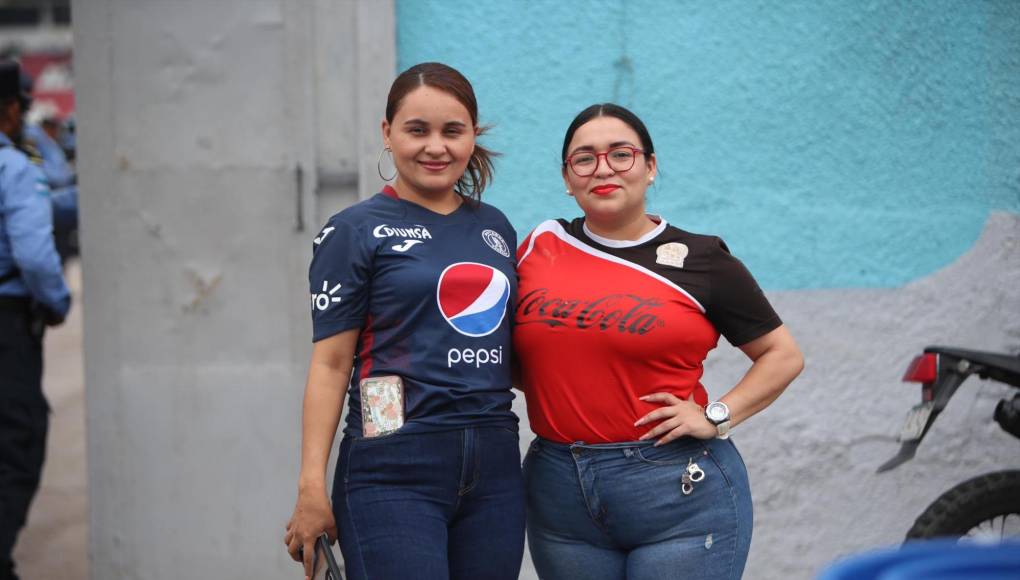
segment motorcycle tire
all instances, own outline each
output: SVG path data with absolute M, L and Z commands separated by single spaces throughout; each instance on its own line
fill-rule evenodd
M 944 493 L 919 516 L 907 534 L 906 540 L 923 539 L 938 537 L 962 537 L 983 522 L 1013 514 L 1020 517 L 1020 470 L 1010 470 L 984 474 L 959 484 Z

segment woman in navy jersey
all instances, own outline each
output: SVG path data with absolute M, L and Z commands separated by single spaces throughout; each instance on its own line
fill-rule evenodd
M 424 63 L 402 72 L 391 86 L 383 123 L 384 157 L 391 157 L 394 175 L 388 175 L 381 155 L 380 176 L 393 183 L 380 193 L 333 216 L 315 239 L 309 277 L 314 344 L 304 396 L 302 454 L 297 503 L 284 539 L 290 555 L 310 573 L 314 540 L 323 532 L 339 540 L 349 579 L 516 579 L 523 554 L 524 506 L 516 416 L 511 412 L 510 315 L 516 298 L 515 231 L 500 211 L 478 200 L 492 176 L 491 154 L 475 141 L 483 133 L 471 84 L 458 71 L 439 63 Z M 348 411 L 330 497 L 326 488 L 326 466 L 346 395 Z
M 545 221 L 532 232 L 518 250 L 519 297 L 516 309 L 514 339 L 532 429 L 538 435 L 524 460 L 530 550 L 540 577 L 558 580 L 740 578 L 750 546 L 752 507 L 746 470 L 728 431 L 773 402 L 802 369 L 803 359 L 796 344 L 745 267 L 717 237 L 686 232 L 645 211 L 645 190 L 655 180 L 657 165 L 652 140 L 643 123 L 631 111 L 610 103 L 584 109 L 567 129 L 562 152 L 562 175 L 568 191 L 585 215 L 582 219 Z M 711 400 L 701 382 L 704 360 L 721 335 L 747 355 L 752 364 L 741 380 L 718 399 Z

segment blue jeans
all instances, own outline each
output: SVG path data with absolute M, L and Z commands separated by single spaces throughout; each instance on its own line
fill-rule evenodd
M 349 580 L 461 579 L 517 580 L 523 555 L 525 508 L 517 432 L 503 427 L 477 427 L 431 433 L 397 434 L 375 438 L 345 437 L 341 443 L 333 490 L 333 508 Z
M 752 506 L 746 469 L 736 447 L 728 440 L 683 438 L 657 448 L 650 441 L 593 445 L 556 443 L 538 437 L 532 444 L 523 464 L 528 506 L 528 544 L 540 578 L 552 580 L 597 580 L 740 579 L 750 547 L 752 524 Z M 704 479 L 693 484 L 692 493 L 683 495 L 681 477 L 692 461 L 704 472 Z

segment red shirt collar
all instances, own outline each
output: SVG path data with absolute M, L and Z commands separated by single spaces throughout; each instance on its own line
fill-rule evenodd
M 394 199 L 400 199 L 396 191 L 393 187 L 389 185 L 385 185 L 381 192 L 384 196 L 385 195 Z

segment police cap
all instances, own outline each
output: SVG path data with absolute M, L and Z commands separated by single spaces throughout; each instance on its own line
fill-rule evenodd
M 0 100 L 5 100 L 9 98 L 16 97 L 24 104 L 30 102 L 30 98 L 24 89 L 20 67 L 15 61 L 9 60 L 0 60 Z

